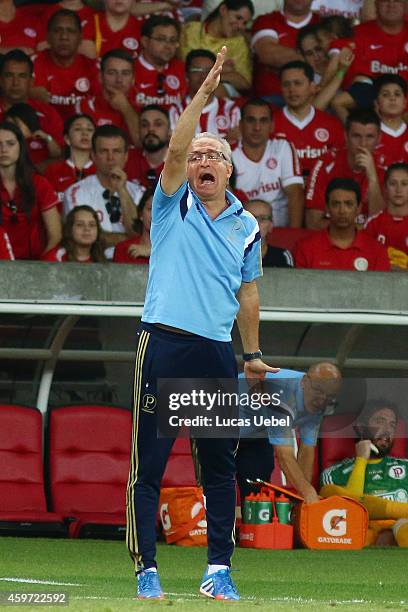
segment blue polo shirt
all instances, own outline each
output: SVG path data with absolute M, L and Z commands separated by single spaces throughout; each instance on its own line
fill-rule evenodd
M 252 215 L 244 210 L 238 199 L 227 190 L 226 195 L 229 206 L 215 219 L 211 219 L 200 200 L 185 181 L 174 195 L 169 196 L 162 192 L 160 181 L 155 191 L 152 206 L 151 242 L 152 248 L 149 266 L 149 276 L 142 321 L 150 323 L 160 323 L 179 328 L 217 341 L 231 341 L 231 328 L 240 305 L 236 297 L 242 282 L 250 282 L 262 275 L 261 244 L 258 224 Z
M 278 393 L 280 397 L 280 406 L 275 411 L 273 406 L 263 407 L 259 411 L 265 418 L 269 418 L 273 415 L 278 418 L 289 416 L 290 426 L 273 426 L 254 428 L 251 417 L 253 413 L 247 406 L 240 408 L 240 418 L 250 417 L 251 426 L 242 428 L 240 435 L 245 438 L 256 437 L 263 431 L 272 445 L 287 445 L 294 446 L 293 430 L 295 428 L 301 440 L 305 445 L 316 446 L 319 429 L 324 412 L 313 414 L 309 413 L 304 406 L 304 399 L 301 381 L 305 374 L 294 370 L 282 369 L 276 373 L 266 372 L 267 385 L 264 391 L 270 395 Z M 240 392 L 248 392 L 248 387 L 243 373 L 239 375 L 240 381 Z

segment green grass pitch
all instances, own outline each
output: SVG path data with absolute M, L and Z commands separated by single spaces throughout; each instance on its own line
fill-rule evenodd
M 187 548 L 159 545 L 158 556 L 162 585 L 167 595 L 165 601 L 139 602 L 135 600 L 135 580 L 124 543 L 115 541 L 31 539 L 2 537 L 0 541 L 0 591 L 33 592 L 68 592 L 70 600 L 68 606 L 47 606 L 48 609 L 60 609 L 68 612 L 109 611 L 125 612 L 142 608 L 167 609 L 170 605 L 174 611 L 208 610 L 212 607 L 232 605 L 243 611 L 282 610 L 360 610 L 366 612 L 389 610 L 408 610 L 408 550 L 393 548 L 388 549 L 374 548 L 348 552 L 296 550 L 290 551 L 236 549 L 233 560 L 233 576 L 243 599 L 236 603 L 215 602 L 199 596 L 198 588 L 206 560 L 206 550 L 202 548 Z M 18 606 L 20 611 L 46 608 L 44 606 Z M 0 606 L 1 610 L 10 611 L 17 606 Z

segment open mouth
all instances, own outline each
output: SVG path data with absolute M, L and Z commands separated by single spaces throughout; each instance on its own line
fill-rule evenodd
M 199 180 L 200 185 L 211 185 L 215 183 L 215 177 L 212 173 L 208 172 L 205 172 L 201 174 L 200 173 Z

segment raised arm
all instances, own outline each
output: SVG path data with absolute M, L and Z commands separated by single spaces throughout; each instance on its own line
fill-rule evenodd
M 220 81 L 220 77 L 227 50 L 225 45 L 218 54 L 214 65 L 198 91 L 190 103 L 181 115 L 174 130 L 169 144 L 169 148 L 161 178 L 161 186 L 164 192 L 168 195 L 174 194 L 186 178 L 186 166 L 187 154 L 203 109 L 206 105 L 211 94 L 217 87 Z

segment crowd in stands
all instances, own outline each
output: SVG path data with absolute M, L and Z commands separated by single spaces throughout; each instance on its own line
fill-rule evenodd
M 0 259 L 32 259 L 48 261 L 105 262 L 149 264 L 152 197 L 164 163 L 172 129 L 209 72 L 223 44 L 228 49 L 220 84 L 201 114 L 200 129 L 226 137 L 232 148 L 233 172 L 229 187 L 258 221 L 262 239 L 262 257 L 265 266 L 353 270 L 408 270 L 408 3 L 403 0 L 227 0 L 66 0 L 49 4 L 0 1 Z M 273 227 L 307 233 L 290 251 L 273 247 Z M 206 163 L 222 163 L 207 156 Z

